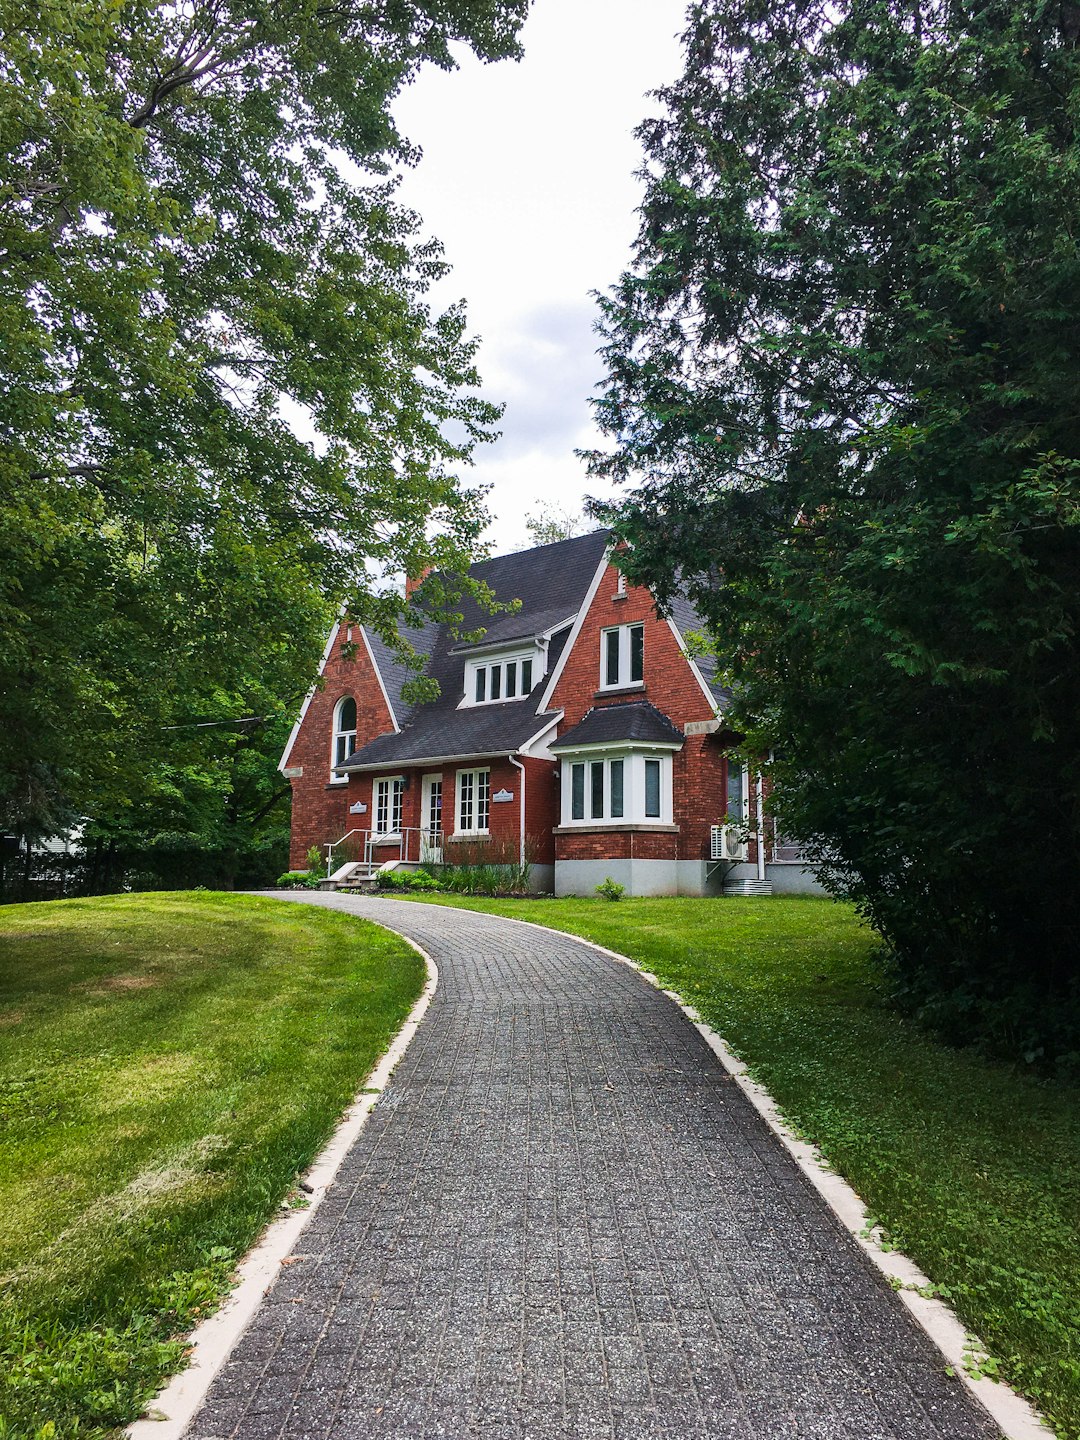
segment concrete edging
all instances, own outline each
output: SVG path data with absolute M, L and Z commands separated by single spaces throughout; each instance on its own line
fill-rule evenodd
M 369 1074 L 325 1146 L 302 1177 L 311 1192 L 309 1205 L 273 1219 L 237 1266 L 236 1283 L 218 1310 L 195 1327 L 190 1336 L 191 1355 L 188 1366 L 174 1375 L 152 1401 L 145 1416 L 125 1428 L 129 1440 L 180 1440 L 220 1371 L 318 1207 L 408 1047 L 437 989 L 439 974 L 435 961 L 419 944 L 389 926 L 380 925 L 405 941 L 426 962 L 427 978 L 417 1000 L 383 1056 Z
M 896 1249 L 884 1249 L 880 1230 L 870 1228 L 868 1210 L 854 1189 L 829 1165 L 817 1147 L 798 1137 L 785 1121 L 776 1102 L 723 1040 L 677 992 L 666 989 L 658 978 L 630 958 L 571 932 L 500 914 L 501 919 L 564 938 L 568 938 L 634 970 L 679 1007 L 803 1173 L 872 1264 L 886 1277 L 911 1315 L 962 1382 L 1002 1431 L 1006 1440 L 1053 1440 L 1054 1432 L 1031 1403 L 1005 1382 L 969 1374 L 968 1365 L 978 1366 L 979 1358 L 987 1353 L 979 1340 L 968 1332 L 951 1307 L 938 1297 L 925 1294 L 932 1284 L 915 1263 Z M 494 912 L 472 911 L 487 916 Z

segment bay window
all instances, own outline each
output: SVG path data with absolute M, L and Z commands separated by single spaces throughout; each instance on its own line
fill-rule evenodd
M 672 823 L 672 758 L 670 753 L 651 755 L 625 750 L 617 754 L 596 754 L 573 756 L 563 761 L 563 806 L 562 821 L 564 825 L 626 822 L 631 823 Z

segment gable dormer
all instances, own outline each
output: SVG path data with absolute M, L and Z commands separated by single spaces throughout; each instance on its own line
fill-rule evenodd
M 527 699 L 546 674 L 547 644 L 542 636 L 495 647 L 483 646 L 471 647 L 464 660 L 463 694 L 459 708 Z

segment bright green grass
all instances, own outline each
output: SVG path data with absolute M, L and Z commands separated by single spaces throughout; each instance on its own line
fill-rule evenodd
M 297 1172 L 307 1166 L 407 1014 L 424 981 L 421 958 L 398 938 L 349 916 L 264 898 L 196 893 L 113 897 L 4 907 L 0 918 L 0 1437 L 99 1437 L 136 1416 L 163 1378 L 183 1362 L 181 1335 L 224 1292 L 231 1266 L 290 1192 Z
M 899 1246 L 917 1261 L 1000 1362 L 1001 1373 L 1036 1401 L 1069 1440 L 1080 1438 L 1080 1090 L 1052 1085 L 936 1043 L 908 1025 L 882 1002 L 874 962 L 876 940 L 849 908 L 821 898 L 762 899 L 444 901 L 540 923 L 576 934 L 632 957 L 696 1007 L 765 1084 L 794 1125 L 819 1145 Z

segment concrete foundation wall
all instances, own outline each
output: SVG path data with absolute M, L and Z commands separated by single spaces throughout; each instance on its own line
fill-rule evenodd
M 722 868 L 709 864 L 703 860 L 681 860 L 677 862 L 678 874 L 678 894 L 686 896 L 716 896 L 721 893 L 722 875 Z
M 530 868 L 528 889 L 532 894 L 551 894 L 555 889 L 555 876 L 556 868 L 554 864 L 539 864 L 533 863 Z
M 792 894 L 824 896 L 826 892 L 811 869 L 797 864 L 767 864 L 766 869 L 767 877 L 771 882 L 774 894 Z
M 766 878 L 771 884 L 773 894 L 822 895 L 826 893 L 817 880 L 812 869 L 796 864 L 783 864 L 767 863 L 765 868 Z M 739 863 L 730 867 L 726 878 L 730 881 L 757 879 L 757 866 L 752 863 Z
M 561 896 L 592 896 L 595 892 L 595 887 L 608 878 L 624 886 L 627 894 L 638 896 L 678 894 L 678 862 L 673 859 L 623 859 L 559 860 L 555 867 L 555 894 Z

